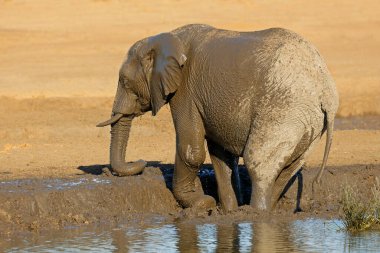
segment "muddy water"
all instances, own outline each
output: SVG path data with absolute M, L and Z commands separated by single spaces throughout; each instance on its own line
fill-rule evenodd
M 5 239 L 0 247 L 1 252 L 93 252 L 372 252 L 377 252 L 380 248 L 380 232 L 367 232 L 351 235 L 340 229 L 343 225 L 341 221 L 335 220 L 308 219 L 282 223 L 258 222 L 241 222 L 225 224 L 209 224 L 173 223 L 165 224 L 158 220 L 148 225 L 120 225 L 116 227 L 109 227 L 103 226 L 80 228 L 71 227 L 52 233 L 46 233 L 39 234 L 29 233 L 15 237 Z

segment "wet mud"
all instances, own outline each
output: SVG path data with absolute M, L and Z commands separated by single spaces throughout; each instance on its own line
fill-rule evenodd
M 58 228 L 70 225 L 87 224 L 101 222 L 115 222 L 132 220 L 136 221 L 156 215 L 168 215 L 178 212 L 180 208 L 167 187 L 161 172 L 158 168 L 148 168 L 144 174 L 134 177 L 109 177 L 105 175 L 88 175 L 71 178 L 39 179 L 25 179 L 0 182 L 0 226 L 3 232 L 22 229 L 31 230 L 37 230 L 45 228 Z
M 23 179 L 0 182 L 0 230 L 2 234 L 9 234 L 20 230 L 31 231 L 39 231 L 54 228 L 60 228 L 75 225 L 128 222 L 132 223 L 147 222 L 158 217 L 168 222 L 176 221 L 205 222 L 255 220 L 294 220 L 314 217 L 329 218 L 335 218 L 339 217 L 340 200 L 342 188 L 346 184 L 354 185 L 363 199 L 370 195 L 376 177 L 380 177 L 380 165 L 356 165 L 341 167 L 328 167 L 324 174 L 321 186 L 317 188 L 313 196 L 311 183 L 319 168 L 303 168 L 289 183 L 288 188 L 272 213 L 257 213 L 248 206 L 251 192 L 251 185 L 245 166 L 240 166 L 240 172 L 242 180 L 244 205 L 234 212 L 228 214 L 222 213 L 218 207 L 207 212 L 202 212 L 198 210 L 182 209 L 175 200 L 171 192 L 171 185 L 173 173 L 173 164 L 151 163 L 141 175 L 130 177 L 115 177 L 105 173 L 107 165 L 99 165 L 78 167 L 78 170 L 86 171 L 86 175 L 69 178 L 35 179 Z M 199 174 L 204 191 L 217 199 L 216 182 L 211 165 L 204 165 Z

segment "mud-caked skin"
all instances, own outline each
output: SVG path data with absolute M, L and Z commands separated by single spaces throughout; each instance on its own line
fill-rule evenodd
M 187 25 L 168 33 L 164 33 L 138 41 L 131 47 L 121 68 L 117 93 L 114 102 L 112 118 L 99 126 L 111 124 L 111 165 L 114 171 L 120 175 L 130 175 L 142 172 L 146 162 L 125 163 L 124 158 L 132 118 L 151 110 L 154 116 L 165 103 L 170 104 L 176 135 L 176 150 L 173 192 L 177 200 L 185 207 L 209 208 L 216 204 L 213 198 L 204 194 L 200 187 L 196 187 L 198 178 L 197 173 L 205 158 L 205 141 L 207 144 L 217 179 L 219 197 L 223 210 L 228 211 L 237 208 L 239 196 L 239 181 L 237 170 L 238 157 L 243 157 L 253 183 L 251 205 L 259 210 L 266 210 L 273 207 L 289 179 L 302 167 L 305 158 L 319 141 L 323 133 L 327 130 L 326 148 L 322 166 L 316 181 L 319 182 L 328 154 L 332 139 L 333 122 L 338 106 L 338 96 L 334 82 L 323 60 L 314 46 L 295 33 L 281 28 L 275 28 L 253 32 L 240 32 L 217 29 L 207 25 Z M 231 173 L 235 181 L 231 184 Z

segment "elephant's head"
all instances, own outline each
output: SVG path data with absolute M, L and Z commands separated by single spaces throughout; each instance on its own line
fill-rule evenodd
M 137 42 L 130 49 L 126 59 L 122 65 L 119 74 L 119 78 L 117 90 L 113 106 L 112 117 L 106 121 L 97 125 L 99 128 L 111 124 L 110 163 L 113 170 L 121 176 L 132 175 L 140 173 L 147 164 L 142 160 L 132 163 L 125 163 L 125 153 L 129 135 L 132 119 L 143 114 L 150 110 L 154 116 L 162 106 L 169 101 L 169 95 L 175 93 L 182 81 L 182 68 L 186 60 L 181 41 L 174 35 L 170 33 L 164 33 L 156 36 L 147 38 Z

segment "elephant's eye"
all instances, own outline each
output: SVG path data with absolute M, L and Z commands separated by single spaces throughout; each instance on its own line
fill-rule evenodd
M 126 86 L 125 85 L 125 89 L 128 94 L 133 94 L 134 93 L 130 87 Z
M 119 80 L 119 82 L 123 87 L 128 88 L 130 84 L 130 82 L 125 78 L 123 78 Z

